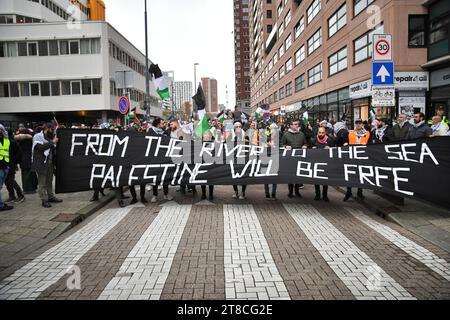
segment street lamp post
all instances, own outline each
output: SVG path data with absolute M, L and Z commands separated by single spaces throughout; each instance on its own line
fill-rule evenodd
M 197 74 L 196 67 L 200 64 L 198 63 L 194 63 L 194 89 L 193 87 L 194 91 L 194 96 L 195 96 L 197 88 Z M 195 111 L 194 108 L 195 103 L 193 99 L 192 108 L 192 110 L 193 114 L 197 112 Z
M 150 81 L 149 77 L 148 50 L 148 29 L 147 8 L 147 0 L 144 0 L 145 4 L 145 40 L 146 62 L 146 93 L 144 101 L 144 108 L 146 112 L 146 119 L 148 124 L 150 121 L 150 117 L 151 113 L 149 100 L 150 96 Z

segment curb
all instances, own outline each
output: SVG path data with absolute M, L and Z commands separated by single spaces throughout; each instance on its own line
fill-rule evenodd
M 75 218 L 71 221 L 67 222 L 71 224 L 65 228 L 60 234 L 60 235 L 68 231 L 77 225 L 84 221 L 89 217 L 107 205 L 115 199 L 115 192 L 111 191 L 99 201 L 93 202 L 74 213 Z

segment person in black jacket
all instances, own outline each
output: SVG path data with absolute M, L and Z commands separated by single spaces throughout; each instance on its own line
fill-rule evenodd
M 6 203 L 14 202 L 18 203 L 22 203 L 25 199 L 23 192 L 21 188 L 15 179 L 15 176 L 18 169 L 18 165 L 22 162 L 22 152 L 17 142 L 14 138 L 14 135 L 8 127 L 7 130 L 9 134 L 10 146 L 10 165 L 7 177 L 5 183 L 7 189 L 9 194 L 9 198 Z
M 321 127 L 318 129 L 318 133 L 316 137 L 312 139 L 312 140 L 311 144 L 313 149 L 327 149 L 331 148 L 335 146 L 335 142 L 332 138 L 327 135 L 327 131 L 325 127 Z M 316 193 L 315 200 L 318 201 L 322 199 L 326 202 L 330 201 L 329 200 L 327 195 L 328 193 L 328 186 L 323 185 L 322 190 L 322 198 L 321 195 L 320 185 L 315 185 L 315 189 Z
M 19 130 L 16 132 L 15 139 L 17 141 L 22 152 L 22 160 L 20 164 L 22 183 L 22 187 L 25 194 L 35 194 L 38 186 L 38 180 L 35 172 L 31 171 L 32 145 L 33 135 L 33 131 L 24 127 L 23 125 L 19 125 Z
M 394 141 L 395 139 L 393 128 L 389 125 L 389 121 L 385 118 L 383 118 L 379 120 L 379 124 L 378 128 L 374 130 L 373 141 L 373 143 L 388 143 Z
M 55 136 L 53 123 L 48 123 L 43 126 L 42 131 L 33 137 L 32 156 L 32 170 L 38 174 L 39 194 L 44 208 L 50 208 L 52 203 L 60 203 L 64 201 L 56 198 L 53 192 L 53 186 L 54 166 L 56 145 L 59 141 L 59 138 Z

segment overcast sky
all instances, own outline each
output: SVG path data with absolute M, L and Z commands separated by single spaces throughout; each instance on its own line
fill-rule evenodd
M 234 37 L 232 33 L 234 28 L 233 15 L 233 0 L 147 0 L 149 19 L 149 57 L 154 63 L 158 63 L 162 71 L 175 71 L 175 81 L 194 81 L 194 61 L 200 64 L 197 68 L 197 82 L 202 77 L 211 77 L 218 80 L 219 98 L 219 104 L 226 104 L 225 86 L 228 85 L 230 108 L 235 105 Z M 112 25 L 145 54 L 144 17 L 144 0 L 105 0 L 107 21 Z

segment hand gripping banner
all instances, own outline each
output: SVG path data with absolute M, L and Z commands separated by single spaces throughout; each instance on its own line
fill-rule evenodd
M 220 143 L 197 141 L 183 141 L 161 136 L 147 135 L 136 132 L 119 132 L 96 130 L 79 130 L 61 129 L 57 131 L 60 139 L 57 150 L 56 193 L 70 193 L 102 188 L 115 188 L 124 186 L 148 184 L 155 185 L 163 184 L 170 185 L 190 184 L 197 185 L 311 184 L 362 188 L 382 191 L 399 196 L 417 198 L 442 206 L 450 207 L 450 199 L 447 187 L 450 175 L 450 138 L 442 137 L 367 146 L 354 146 L 326 149 L 296 149 L 292 150 L 276 147 L 269 148 L 241 143 Z

